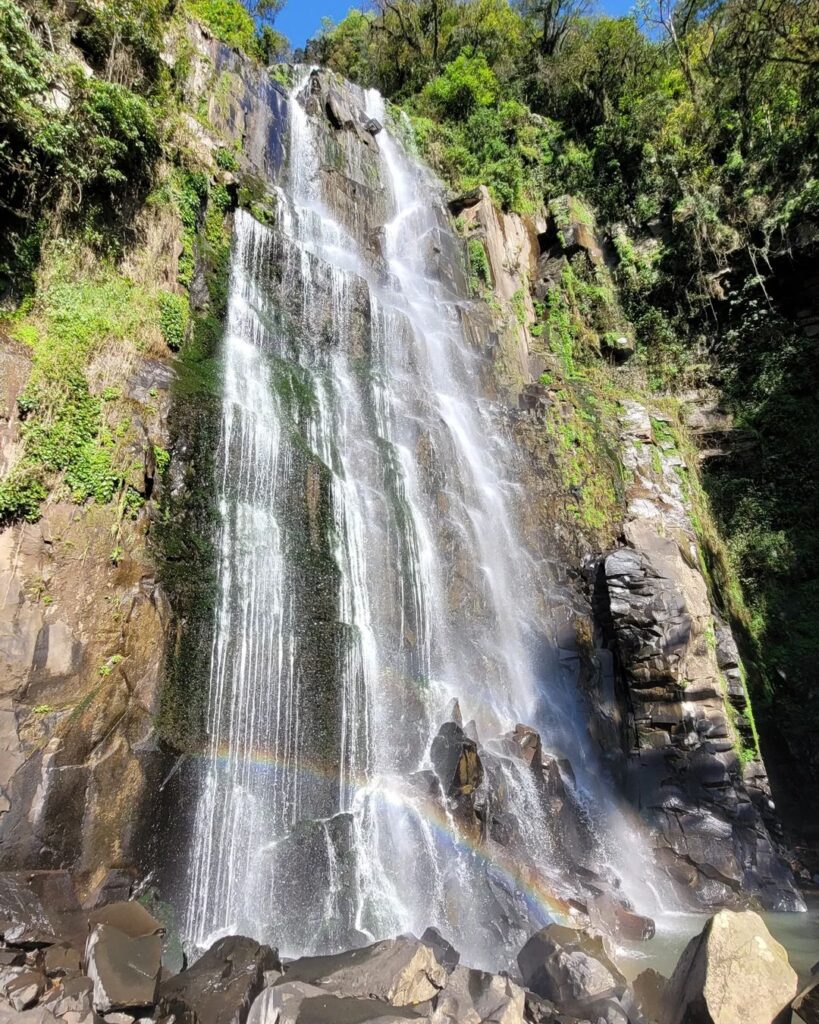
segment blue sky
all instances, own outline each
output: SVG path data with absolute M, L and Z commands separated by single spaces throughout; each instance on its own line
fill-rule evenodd
M 316 32 L 320 25 L 322 17 L 329 16 L 335 21 L 340 20 L 351 7 L 360 6 L 353 0 L 288 0 L 277 20 L 277 28 L 287 35 L 294 47 L 302 46 L 306 40 Z M 600 0 L 600 7 L 607 14 L 618 15 L 626 13 L 633 5 L 633 0 Z

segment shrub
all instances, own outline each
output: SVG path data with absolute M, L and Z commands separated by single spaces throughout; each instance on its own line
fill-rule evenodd
M 190 311 L 188 299 L 186 295 L 166 291 L 159 294 L 160 317 L 160 327 L 164 338 L 169 348 L 174 351 L 178 351 L 184 342 L 190 321 Z
M 217 37 L 230 46 L 243 50 L 246 54 L 254 54 L 256 49 L 256 27 L 252 17 L 240 0 L 187 0 L 187 6 L 191 13 L 205 24 Z

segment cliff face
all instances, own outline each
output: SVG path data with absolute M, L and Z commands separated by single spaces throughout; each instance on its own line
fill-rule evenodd
M 569 596 L 557 617 L 563 664 L 576 664 L 575 675 L 591 703 L 589 727 L 633 806 L 646 821 L 657 860 L 679 887 L 678 894 L 696 905 L 734 905 L 754 894 L 766 906 L 793 910 L 803 905 L 769 830 L 780 835 L 735 641 L 716 606 L 719 596 L 708 576 L 696 455 L 675 406 L 642 398 L 624 362 L 630 355 L 629 337 L 612 338 L 603 379 L 574 382 L 569 368 L 558 357 L 560 324 L 547 323 L 546 336 L 531 334 L 535 302 L 560 289 L 561 266 L 577 256 L 603 278 L 606 272 L 602 242 L 582 219 L 555 227 L 571 200 L 562 199 L 532 220 L 498 212 L 485 192 L 455 200 L 452 208 L 464 224 L 471 251 L 476 242 L 484 249 L 497 322 L 494 362 L 501 385 L 518 405 L 511 430 L 531 458 L 529 539 L 536 546 L 548 535 L 552 549 L 563 556 Z
M 180 205 L 159 230 L 149 211 L 140 222 L 154 286 L 191 300 L 182 354 L 134 351 L 103 382 L 119 389 L 112 412 L 123 423 L 130 473 L 127 485 L 142 499 L 132 519 L 119 504 L 48 500 L 38 523 L 9 525 L 0 534 L 0 647 L 4 678 L 0 702 L 0 868 L 72 872 L 88 900 L 127 887 L 156 860 L 183 856 L 190 797 L 183 754 L 202 752 L 214 592 L 214 451 L 220 377 L 214 369 L 226 287 L 225 247 L 237 203 L 262 221 L 273 218 L 286 154 L 288 107 L 285 91 L 267 72 L 191 24 L 169 43 L 165 60 L 181 75 L 184 107 L 177 143 L 191 154 L 204 181 L 189 219 Z M 554 340 L 534 333 L 535 309 L 554 289 L 559 268 L 572 258 L 603 269 L 605 254 L 590 225 L 572 217 L 570 201 L 527 219 L 501 214 L 482 192 L 459 201 L 453 210 L 467 239 L 461 252 L 442 235 L 429 241 L 437 280 L 459 292 L 470 278 L 489 303 L 463 301 L 460 316 L 477 353 L 483 391 L 504 407 L 524 494 L 520 516 L 527 546 L 548 569 L 554 585 L 545 615 L 557 643 L 560 677 L 581 689 L 588 703 L 588 729 L 616 783 L 645 822 L 658 863 L 691 905 L 739 904 L 754 899 L 769 907 L 796 909 L 800 901 L 768 830 L 775 826 L 733 639 L 716 612 L 702 566 L 695 471 L 677 415 L 636 397 L 622 363 L 629 349 L 625 328 L 612 321 L 607 354 L 615 386 L 596 392 L 554 358 Z M 344 225 L 368 243 L 368 261 L 381 262 L 384 193 L 370 169 L 373 136 L 357 114 L 360 96 L 334 77 L 318 75 L 307 113 L 323 121 L 322 185 Z M 322 518 L 329 487 L 323 467 L 303 453 L 303 488 L 289 516 L 314 558 L 298 583 L 316 621 L 337 619 L 329 537 Z M 30 373 L 30 352 L 18 341 L 2 337 L 3 380 L 0 467 L 12 466 L 20 445 L 19 399 Z M 455 571 L 449 584 L 451 601 L 479 640 L 481 607 L 463 574 Z M 304 676 L 327 681 L 322 637 L 314 637 Z M 180 845 L 169 854 L 153 825 L 170 807 Z M 543 758 L 557 802 L 570 802 L 559 769 Z M 373 314 L 363 297 L 352 295 L 348 315 L 364 319 Z M 273 288 L 285 254 L 276 252 L 268 268 Z M 435 447 L 427 439 L 429 480 L 436 474 Z M 360 174 L 340 173 L 353 152 Z M 477 830 L 487 811 L 468 805 Z M 192 269 L 182 284 L 178 267 L 187 261 Z M 456 567 L 459 538 L 448 539 Z
M 0 828 L 0 863 L 4 869 L 72 869 L 90 891 L 103 883 L 108 869 L 131 864 L 141 825 L 144 795 L 157 783 L 155 722 L 163 676 L 163 650 L 171 613 L 156 577 L 155 561 L 147 546 L 148 522 L 124 520 L 117 505 L 79 507 L 68 500 L 49 501 L 37 523 L 8 526 L 0 534 L 0 654 L 2 666 L 2 769 L 3 813 Z M 153 359 L 140 359 L 121 380 L 124 404 L 151 444 L 159 444 L 166 438 L 171 372 L 167 365 Z M 6 341 L 2 357 L 5 373 L 3 458 L 11 462 L 19 428 L 17 402 L 31 367 L 19 345 Z M 154 490 L 156 467 L 146 460 L 137 483 L 143 493 Z M 143 450 L 137 438 L 134 455 L 142 460 Z

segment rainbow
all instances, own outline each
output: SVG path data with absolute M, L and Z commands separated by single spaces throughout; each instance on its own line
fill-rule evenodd
M 439 839 L 457 852 L 466 853 L 477 859 L 481 866 L 498 874 L 524 901 L 535 919 L 570 924 L 577 921 L 577 909 L 550 888 L 546 879 L 531 865 L 522 863 L 497 844 L 458 828 L 437 801 L 419 796 L 411 805 L 414 812 L 424 819 Z M 275 771 L 294 774 L 324 783 L 339 785 L 339 771 L 333 766 L 300 760 L 296 770 L 290 760 L 270 751 L 255 749 L 238 755 L 223 743 L 207 752 L 190 756 L 198 762 L 235 766 L 240 763 L 264 771 Z M 373 779 L 360 775 L 345 775 L 344 788 L 350 791 L 349 807 L 353 795 L 366 790 L 369 798 L 387 801 L 394 800 L 399 794 L 400 802 L 410 806 L 406 796 L 398 787 L 378 787 Z

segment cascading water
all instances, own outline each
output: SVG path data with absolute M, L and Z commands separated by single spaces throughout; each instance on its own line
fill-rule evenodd
M 276 192 L 276 220 L 266 227 L 238 212 L 224 350 L 224 389 L 220 460 L 219 604 L 214 629 L 209 711 L 210 748 L 196 814 L 185 935 L 193 949 L 230 930 L 269 938 L 290 954 L 321 951 L 434 925 L 454 940 L 471 963 L 497 968 L 574 888 L 561 831 L 574 830 L 574 845 L 604 863 L 611 816 L 589 781 L 595 769 L 584 748 L 577 696 L 562 685 L 549 653 L 542 572 L 516 536 L 514 453 L 503 437 L 498 410 L 480 396 L 484 358 L 467 340 L 459 256 L 431 176 L 384 130 L 375 143 L 361 130 L 327 134 L 311 100 L 318 79 L 308 74 L 290 94 L 289 179 Z M 480 738 L 484 772 L 479 795 L 481 829 L 465 826 L 454 803 L 441 797 L 429 763 L 431 742 L 457 701 L 469 735 Z M 572 825 L 501 738 L 522 721 L 538 727 L 548 748 L 570 758 L 580 781 Z M 354 97 L 371 118 L 386 121 L 383 101 L 374 93 Z

